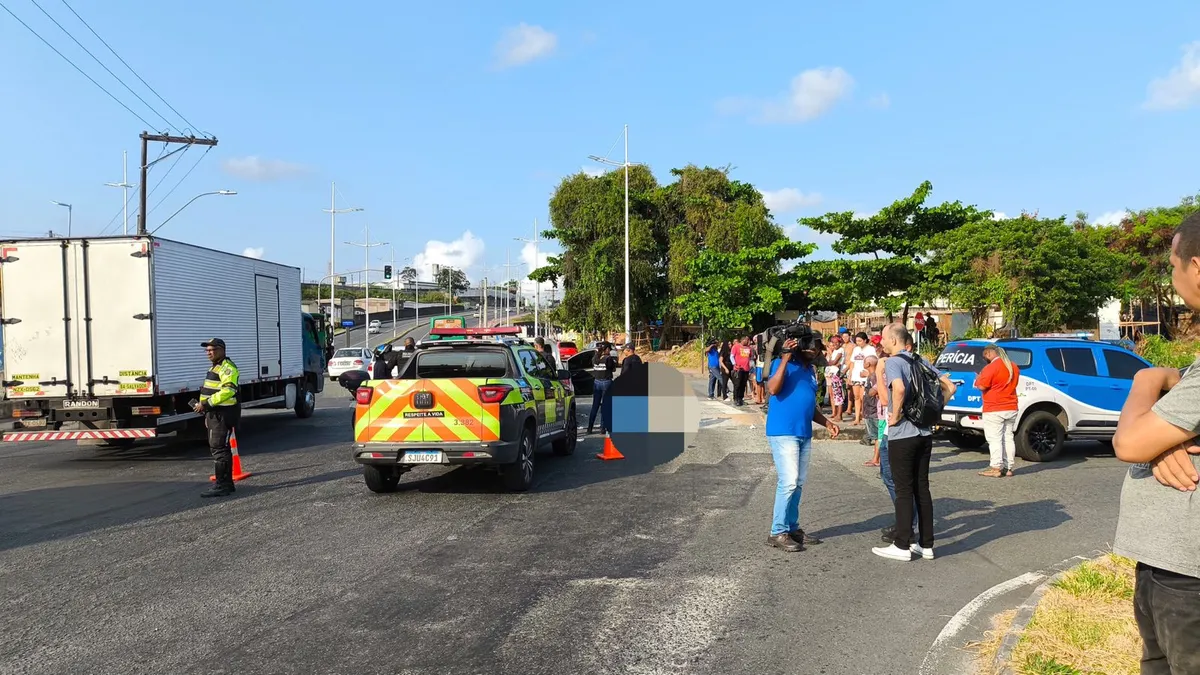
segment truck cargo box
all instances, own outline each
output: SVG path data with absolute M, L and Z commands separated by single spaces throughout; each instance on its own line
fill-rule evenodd
M 86 399 L 149 396 L 199 390 L 209 365 L 200 343 L 213 337 L 225 340 L 228 354 L 240 368 L 241 384 L 304 377 L 299 269 L 189 244 L 148 236 L 112 237 L 0 241 L 0 312 L 2 320 L 6 396 L 13 399 L 44 398 Z

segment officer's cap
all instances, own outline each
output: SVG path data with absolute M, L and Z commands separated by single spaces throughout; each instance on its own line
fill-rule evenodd
M 226 343 L 220 338 L 213 338 L 205 342 L 201 343 L 201 347 L 218 347 L 222 349 L 226 349 Z

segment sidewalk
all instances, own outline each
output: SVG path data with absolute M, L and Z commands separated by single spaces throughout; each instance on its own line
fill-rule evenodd
M 725 402 L 718 399 L 707 400 L 707 376 L 701 377 L 691 373 L 683 373 L 700 401 L 703 417 L 717 417 L 731 420 L 737 424 L 761 428 L 765 427 L 766 415 L 764 408 L 749 401 L 742 407 L 735 406 L 731 401 Z M 840 428 L 839 441 L 858 441 L 864 437 L 865 431 L 864 425 L 855 425 L 851 422 L 838 422 Z M 827 440 L 829 435 L 825 427 L 813 424 L 813 438 L 817 440 Z M 827 407 L 823 407 L 822 412 L 827 415 L 832 411 Z

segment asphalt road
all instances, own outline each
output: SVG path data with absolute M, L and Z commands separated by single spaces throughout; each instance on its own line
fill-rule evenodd
M 429 317 L 441 315 L 436 309 L 426 315 L 424 311 L 419 321 L 415 319 L 396 321 L 394 338 L 392 324 L 389 320 L 382 323 L 380 333 L 374 334 L 366 333 L 366 327 L 357 327 L 335 336 L 335 348 L 358 347 L 363 345 L 365 334 L 368 339 L 369 348 L 373 349 L 378 346 L 396 339 L 402 340 L 406 337 L 412 337 L 418 341 L 429 334 Z M 467 326 L 479 326 L 479 319 L 474 317 L 474 311 L 464 313 L 467 318 Z M 489 312 L 494 319 L 503 314 Z M 418 329 L 410 333 L 405 332 L 415 327 Z
M 1112 539 L 1123 467 L 1097 444 L 1080 444 L 1060 463 L 1024 466 L 1013 479 L 981 479 L 986 455 L 939 448 L 932 468 L 938 532 L 937 560 L 895 564 L 869 554 L 891 512 L 876 469 L 863 466 L 869 450 L 852 442 L 817 442 L 804 496 L 802 526 L 826 542 L 790 555 L 765 546 L 775 478 L 762 430 L 705 401 L 702 430 L 682 453 L 599 462 L 600 439 L 586 438 L 571 458 L 538 455 L 536 488 L 525 495 L 504 494 L 487 471 L 422 466 L 407 475 L 396 495 L 372 495 L 348 455 L 353 406 L 347 392 L 331 386 L 308 421 L 284 411 L 247 413 L 239 439 L 246 469 L 254 473 L 230 500 L 199 500 L 212 467 L 203 446 L 163 444 L 122 451 L 61 444 L 0 444 L 0 635 L 0 673 L 554 673 L 914 673 L 951 615 L 985 589 L 1006 579 L 1106 545 Z

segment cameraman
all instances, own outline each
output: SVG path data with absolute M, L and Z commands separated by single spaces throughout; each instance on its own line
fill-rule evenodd
M 789 337 L 784 341 L 781 355 L 771 361 L 766 386 L 770 396 L 766 425 L 766 433 L 778 477 L 772 522 L 768 544 L 789 552 L 802 551 L 805 544 L 819 544 L 821 540 L 805 534 L 799 526 L 799 509 L 810 457 L 814 422 L 826 426 L 832 439 L 838 436 L 840 428 L 820 412 L 816 401 L 817 379 L 814 363 L 823 347 L 819 338 L 809 331 L 796 337 Z

